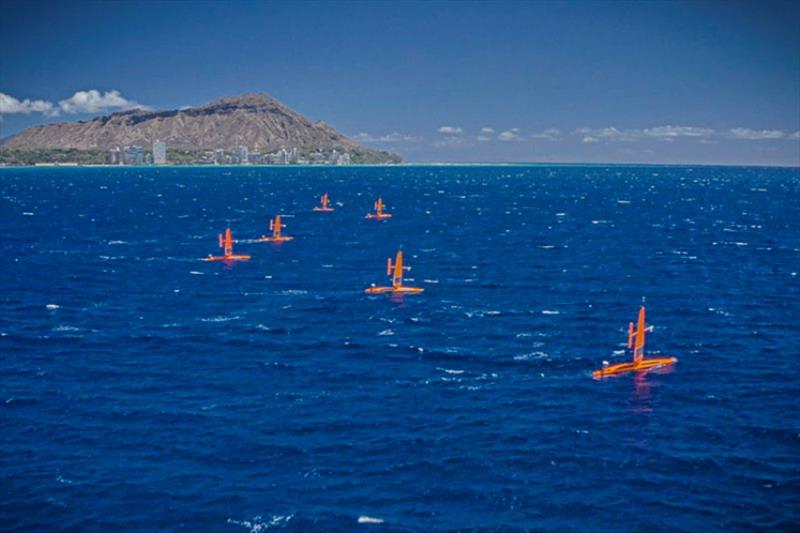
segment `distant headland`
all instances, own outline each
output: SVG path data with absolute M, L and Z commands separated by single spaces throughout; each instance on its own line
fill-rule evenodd
M 132 165 L 155 164 L 339 164 L 386 164 L 401 163 L 401 158 L 393 153 L 366 148 L 322 122 L 313 123 L 275 99 L 263 93 L 222 98 L 205 105 L 176 110 L 134 110 L 119 112 L 85 121 L 34 126 L 4 140 L 0 146 L 0 165 L 73 164 L 123 164 Z

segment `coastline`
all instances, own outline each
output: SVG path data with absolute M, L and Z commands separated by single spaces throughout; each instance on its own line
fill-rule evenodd
M 0 165 L 0 172 L 4 169 L 72 169 L 76 168 L 87 169 L 106 169 L 113 168 L 136 169 L 146 169 L 167 168 L 171 169 L 190 168 L 209 168 L 242 169 L 251 168 L 266 169 L 331 168 L 404 168 L 419 167 L 428 168 L 443 167 L 447 168 L 460 167 L 470 168 L 479 167 L 524 167 L 627 167 L 632 168 L 653 167 L 688 168 L 692 167 L 713 168 L 771 168 L 794 169 L 800 170 L 800 164 L 792 165 L 701 163 L 661 163 L 657 162 L 639 163 L 597 162 L 464 162 L 405 162 L 392 164 L 381 163 L 340 165 L 332 164 L 302 165 L 272 165 L 268 164 L 250 165 L 122 165 L 101 164 L 93 165 L 69 164 L 7 165 Z

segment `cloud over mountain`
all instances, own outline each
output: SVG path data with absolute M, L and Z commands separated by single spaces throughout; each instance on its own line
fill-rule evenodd
M 64 113 L 73 114 L 83 114 L 103 112 L 111 110 L 147 109 L 145 107 L 131 100 L 125 99 L 118 90 L 113 90 L 102 93 L 97 90 L 93 89 L 86 91 L 78 91 L 74 93 L 72 97 L 59 101 L 59 107 Z
M 21 100 L 4 93 L 0 93 L 0 116 L 4 114 L 22 114 L 41 113 L 47 116 L 56 116 L 63 112 L 67 114 L 91 114 L 112 111 L 121 111 L 133 109 L 149 109 L 147 107 L 125 98 L 116 89 L 102 93 L 94 88 L 86 91 L 77 91 L 69 98 L 60 100 L 56 106 L 51 101 L 25 99 Z

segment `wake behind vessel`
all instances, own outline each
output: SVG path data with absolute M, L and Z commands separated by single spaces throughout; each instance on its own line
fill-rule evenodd
M 592 376 L 596 379 L 600 379 L 604 377 L 614 376 L 630 372 L 644 372 L 673 365 L 678 359 L 674 357 L 644 358 L 644 353 L 645 339 L 646 333 L 653 331 L 653 326 L 647 326 L 645 319 L 645 307 L 641 306 L 639 311 L 638 320 L 635 330 L 633 321 L 629 323 L 628 334 L 628 348 L 633 350 L 633 361 L 611 365 L 604 363 L 603 368 L 593 371 Z

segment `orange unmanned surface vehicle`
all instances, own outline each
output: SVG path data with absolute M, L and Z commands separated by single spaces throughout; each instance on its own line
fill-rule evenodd
M 276 215 L 275 219 L 270 220 L 269 228 L 272 232 L 272 236 L 263 236 L 255 241 L 258 242 L 267 242 L 280 243 L 293 240 L 293 236 L 282 235 L 282 228 L 286 226 L 282 224 L 280 215 Z
M 645 339 L 646 333 L 653 331 L 653 326 L 646 326 L 645 319 L 645 307 L 641 306 L 639 312 L 637 325 L 635 331 L 633 322 L 629 322 L 628 348 L 633 350 L 633 361 L 629 362 L 610 365 L 604 364 L 603 368 L 593 371 L 592 376 L 596 379 L 618 375 L 630 372 L 644 372 L 673 365 L 677 362 L 677 358 L 671 357 L 645 358 L 644 353 Z
M 324 193 L 321 198 L 321 202 L 319 206 L 313 208 L 313 211 L 320 212 L 331 212 L 335 209 L 329 206 L 329 198 L 327 193 Z
M 227 228 L 224 235 L 220 233 L 218 237 L 219 241 L 219 247 L 224 250 L 224 255 L 220 256 L 210 255 L 202 260 L 206 261 L 246 261 L 250 259 L 251 255 L 237 254 L 233 254 L 233 242 L 231 229 Z
M 424 292 L 423 288 L 403 286 L 403 250 L 397 252 L 394 265 L 391 258 L 387 258 L 387 275 L 392 277 L 392 287 L 382 286 L 372 286 L 364 290 L 368 294 L 381 294 L 385 293 L 398 294 L 418 294 Z
M 384 212 L 384 205 L 381 197 L 374 203 L 375 213 L 368 213 L 365 218 L 370 219 L 379 219 L 379 220 L 391 218 L 392 215 Z

